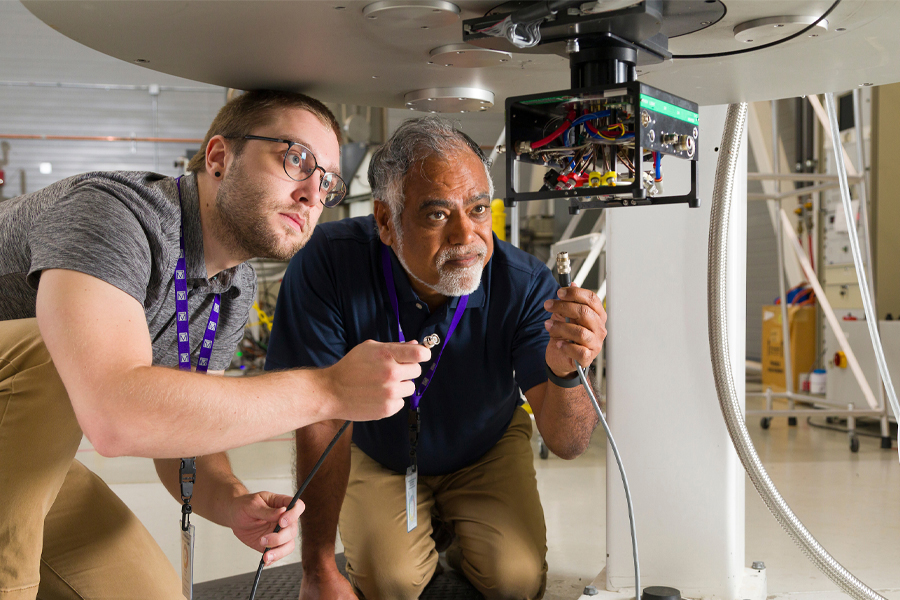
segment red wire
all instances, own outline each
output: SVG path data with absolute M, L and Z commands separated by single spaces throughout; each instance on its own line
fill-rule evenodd
M 570 112 L 563 124 L 548 136 L 531 144 L 532 150 L 545 146 L 557 138 L 568 129 L 575 114 L 574 112 Z

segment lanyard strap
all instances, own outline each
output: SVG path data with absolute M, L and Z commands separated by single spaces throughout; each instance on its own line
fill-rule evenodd
M 177 177 L 176 183 L 182 217 L 180 227 L 180 253 L 176 265 L 174 280 L 176 296 L 176 324 L 179 365 L 179 369 L 191 371 L 191 351 L 190 340 L 189 309 L 187 295 L 183 207 L 180 183 L 182 177 Z M 195 457 L 181 459 L 179 472 L 180 490 L 183 504 L 182 509 L 182 530 L 187 531 L 190 524 L 189 520 L 192 509 L 190 503 L 196 474 Z M 216 293 L 205 331 L 196 369 L 198 373 L 207 373 L 215 340 L 220 309 L 220 295 Z
M 417 387 L 414 394 L 410 398 L 411 409 L 418 410 L 419 402 L 433 379 L 436 370 L 444 350 L 447 346 L 461 319 L 467 305 L 468 295 L 460 296 L 451 322 L 438 356 Z M 382 266 L 392 307 L 395 315 L 400 343 L 406 341 L 400 323 L 399 308 L 389 248 L 382 243 Z

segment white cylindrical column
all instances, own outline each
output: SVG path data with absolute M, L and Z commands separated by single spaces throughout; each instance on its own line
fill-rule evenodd
M 607 357 L 609 421 L 627 471 L 634 499 L 643 586 L 665 585 L 677 588 L 687 597 L 714 596 L 726 600 L 739 600 L 744 571 L 744 472 L 731 443 L 719 407 L 710 361 L 707 321 L 707 258 L 710 206 L 719 144 L 727 107 L 702 107 L 699 176 L 700 209 L 691 209 L 684 205 L 608 210 L 608 319 Z M 729 330 L 734 373 L 741 375 L 745 366 L 746 246 L 746 144 L 744 140 L 731 217 L 729 261 Z M 613 456 L 607 452 L 607 588 L 613 590 L 634 587 L 632 555 L 625 498 Z M 666 193 L 688 189 L 689 171 L 668 156 L 662 161 Z M 744 395 L 744 378 L 737 377 L 738 394 Z

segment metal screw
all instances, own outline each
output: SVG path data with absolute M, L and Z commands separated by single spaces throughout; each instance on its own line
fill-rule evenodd
M 582 14 L 581 10 L 577 8 L 569 8 L 566 13 L 570 16 L 578 16 Z
M 762 561 L 754 561 L 751 566 L 752 569 L 759 570 L 764 570 L 766 567 L 764 562 Z
M 571 39 L 567 41 L 566 50 L 567 54 L 579 53 L 580 49 L 579 43 L 577 39 Z

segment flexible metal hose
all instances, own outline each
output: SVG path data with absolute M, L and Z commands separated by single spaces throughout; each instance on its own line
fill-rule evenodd
M 762 465 L 747 431 L 741 401 L 737 395 L 731 364 L 728 341 L 726 296 L 729 217 L 738 158 L 747 112 L 747 103 L 729 105 L 719 154 L 712 200 L 708 260 L 708 319 L 711 359 L 718 396 L 728 431 L 738 455 L 755 488 L 776 519 L 814 564 L 842 590 L 852 597 L 861 600 L 886 600 L 882 596 L 857 579 L 830 555 L 803 525 L 781 496 Z

